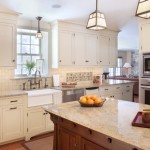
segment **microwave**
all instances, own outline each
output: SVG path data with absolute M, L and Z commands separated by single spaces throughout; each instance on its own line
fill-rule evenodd
M 144 54 L 143 55 L 143 76 L 150 76 L 150 53 L 146 53 Z

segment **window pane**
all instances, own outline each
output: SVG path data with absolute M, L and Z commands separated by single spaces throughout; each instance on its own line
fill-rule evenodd
M 122 67 L 122 58 L 118 58 L 117 61 L 117 65 L 118 67 Z
M 31 56 L 23 56 L 23 64 L 25 64 L 27 60 L 31 61 Z
M 19 54 L 17 57 L 17 64 L 22 64 L 21 57 Z
M 25 66 L 26 65 L 22 65 L 22 74 L 27 74 L 28 72 L 28 71 Z
M 109 68 L 109 76 L 114 76 L 114 68 Z
M 21 43 L 21 35 L 17 35 L 17 43 Z
M 31 36 L 31 44 L 34 44 L 39 45 L 39 39 L 37 38 L 34 37 L 36 36 Z
M 120 68 L 116 68 L 116 76 L 120 76 L 121 75 L 120 72 L 121 72 Z
M 19 75 L 20 73 L 21 75 L 21 65 L 17 65 L 17 69 L 15 69 L 15 74 Z
M 30 36 L 28 35 L 22 35 L 22 44 L 30 44 Z
M 17 53 L 21 53 L 21 45 L 19 44 L 17 44 Z
M 31 45 L 31 53 L 34 54 L 39 54 L 40 53 L 39 50 L 39 46 Z
M 22 53 L 30 54 L 30 45 L 22 45 Z
M 36 64 L 36 60 L 41 58 L 39 57 L 41 56 L 32 56 L 32 62 L 33 60 Z

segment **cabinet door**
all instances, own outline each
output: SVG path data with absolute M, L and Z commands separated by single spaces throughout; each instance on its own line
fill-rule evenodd
M 117 59 L 118 55 L 117 50 L 117 37 L 110 37 L 109 51 L 109 65 L 112 67 L 116 67 L 117 65 Z
M 17 106 L 11 105 L 13 106 L 7 106 L 3 108 L 3 110 L 2 115 L 3 113 L 2 120 L 2 137 L 3 141 L 11 140 L 22 137 L 24 136 L 23 127 L 23 106 Z
M 46 131 L 54 131 L 54 124 L 51 120 L 50 118 L 50 114 L 48 113 L 47 112 L 45 116 L 46 118 Z
M 81 150 L 108 150 L 104 148 L 103 147 L 96 144 L 87 140 L 82 138 L 81 141 Z
M 35 134 L 40 133 L 45 131 L 45 112 L 40 108 L 36 109 L 33 109 L 28 111 L 27 125 L 28 131 L 30 134 Z
M 59 133 L 60 131 L 59 136 L 59 150 L 78 150 L 77 136 L 73 133 L 68 130 L 64 129 L 65 128 L 60 128 Z
M 59 63 L 60 65 L 65 66 L 72 65 L 72 40 L 73 36 L 72 32 L 66 31 L 60 31 L 59 36 Z
M 97 53 L 97 60 L 99 65 L 102 66 L 108 66 L 109 64 L 109 37 L 105 36 L 99 36 L 98 46 Z
M 85 61 L 85 46 L 86 48 L 85 43 L 85 34 L 81 33 L 76 33 L 74 39 L 74 41 L 73 46 L 74 44 L 73 48 L 74 46 L 73 51 L 73 56 L 74 60 L 73 60 L 75 65 L 82 66 L 84 66 L 86 64 Z
M 150 34 L 150 25 L 148 24 L 146 24 L 142 26 L 141 31 L 141 37 L 140 35 L 141 39 L 141 46 L 142 52 L 150 52 L 149 36 Z
M 15 37 L 16 30 L 16 26 L 12 24 L 4 23 L 0 22 L 0 44 L 1 42 L 0 47 L 0 67 L 14 67 L 15 65 L 16 49 L 15 51 L 16 47 L 16 35 Z
M 123 86 L 123 95 L 122 99 L 128 101 L 133 101 L 133 85 L 127 84 Z
M 85 61 L 86 65 L 92 66 L 96 66 L 97 64 L 97 36 L 95 35 L 86 35 L 86 41 L 85 56 Z

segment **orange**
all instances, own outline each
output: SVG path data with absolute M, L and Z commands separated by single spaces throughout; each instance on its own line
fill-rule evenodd
M 88 99 L 87 102 L 87 104 L 94 104 L 94 101 L 92 99 Z
M 97 97 L 96 95 L 92 95 L 91 97 L 94 101 Z
M 79 101 L 84 104 L 88 103 L 87 102 L 87 99 L 84 97 L 79 100 Z
M 101 101 L 103 100 L 99 97 L 100 98 L 96 98 L 94 102 L 96 104 L 103 102 Z
M 85 98 L 85 96 L 81 96 L 80 99 L 81 100 L 83 98 Z
M 87 100 L 88 99 L 91 98 L 91 95 L 86 95 Z

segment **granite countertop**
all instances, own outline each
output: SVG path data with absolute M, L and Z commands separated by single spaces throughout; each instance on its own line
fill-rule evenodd
M 106 80 L 105 80 L 101 83 L 93 84 L 95 83 L 86 83 L 78 84 L 74 87 L 70 88 L 60 87 L 62 86 L 58 87 L 52 87 L 55 89 L 61 90 L 76 89 L 87 88 L 98 87 L 102 86 L 115 85 L 122 84 L 135 83 L 136 81 L 122 80 L 108 79 Z
M 23 95 L 28 94 L 24 91 L 20 90 L 9 90 L 11 91 L 7 90 L 9 91 L 0 91 L 0 98 L 3 97 L 12 96 Z
M 79 103 L 77 101 L 73 102 L 70 102 L 57 105 L 51 105 L 43 106 L 44 109 L 49 112 L 56 115 L 69 120 L 76 123 L 101 133 L 119 140 L 124 142 L 138 147 L 145 150 L 150 150 L 150 128 L 134 127 L 130 124 L 133 120 L 138 111 L 142 111 L 144 109 L 150 109 L 150 105 L 146 105 L 137 103 L 130 102 L 118 100 L 107 99 L 103 106 L 104 107 L 97 107 L 93 108 L 85 107 L 81 107 Z

